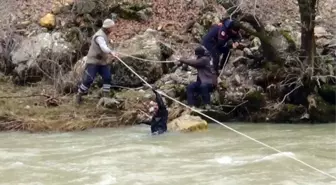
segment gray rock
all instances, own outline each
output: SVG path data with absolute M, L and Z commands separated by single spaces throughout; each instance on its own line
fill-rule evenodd
M 117 49 L 120 54 L 120 58 L 128 65 L 134 69 L 134 71 L 144 78 L 150 83 L 157 81 L 163 74 L 162 64 L 156 61 L 161 61 L 163 57 L 162 54 L 163 50 L 171 50 L 159 42 L 158 38 L 159 34 L 154 30 L 148 29 L 144 34 L 136 36 L 122 43 Z M 141 86 L 143 82 L 119 61 L 115 61 L 112 65 L 114 72 L 112 76 L 113 80 L 117 85 L 126 86 Z M 137 58 L 143 58 L 151 61 L 144 61 Z M 138 57 L 134 59 L 133 57 Z M 173 51 L 170 52 L 173 53 Z
M 276 27 L 270 24 L 267 24 L 265 27 L 265 31 L 270 32 L 272 32 L 276 30 Z
M 330 36 L 330 33 L 327 32 L 325 28 L 320 26 L 316 26 L 314 29 L 315 37 L 319 38 L 324 37 Z
M 58 73 L 60 69 L 59 67 L 60 65 L 72 60 L 73 52 L 74 51 L 71 44 L 65 41 L 61 33 L 56 32 L 51 34 L 49 33 L 42 33 L 32 37 L 24 39 L 11 53 L 11 57 L 12 63 L 15 66 L 14 73 L 18 78 L 15 78 L 20 81 L 30 81 L 31 77 L 34 77 L 33 81 L 40 80 L 44 76 L 55 76 L 54 72 Z
M 336 38 L 329 40 L 329 42 L 324 45 L 324 47 L 329 48 L 331 48 L 336 49 Z
M 196 40 L 201 41 L 202 36 L 204 35 L 206 31 L 204 27 L 200 24 L 196 22 L 191 29 L 191 32 L 193 36 Z
M 206 4 L 205 0 L 194 0 L 195 3 L 197 7 L 204 8 Z
M 247 56 L 253 56 L 253 54 L 251 50 L 252 49 L 246 48 L 244 48 L 243 51 L 244 51 L 244 55 Z
M 93 0 L 79 0 L 75 2 L 74 5 L 75 12 L 80 15 L 87 14 L 91 13 L 92 12 L 96 9 L 96 2 Z
M 108 98 L 105 97 L 101 98 L 98 102 L 96 106 L 97 108 L 102 107 L 109 108 L 113 108 L 111 109 L 117 108 L 120 104 L 120 102 L 113 98 Z
M 152 8 L 147 8 L 142 10 L 141 10 L 137 12 L 136 11 L 136 15 L 140 18 L 138 19 L 145 21 L 149 20 L 150 16 L 154 13 L 153 12 Z

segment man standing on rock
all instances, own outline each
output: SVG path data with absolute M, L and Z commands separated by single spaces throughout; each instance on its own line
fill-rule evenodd
M 226 58 L 229 53 L 230 49 L 231 46 L 228 46 L 228 42 L 231 38 L 233 42 L 232 47 L 233 48 L 237 48 L 239 44 L 238 42 L 241 38 L 239 32 L 240 28 L 239 23 L 228 18 L 221 20 L 221 23 L 212 26 L 208 32 L 203 38 L 202 40 L 202 44 L 211 54 L 214 64 L 214 68 L 218 77 L 219 73 L 219 69 L 220 70 L 223 68 L 224 62 Z M 221 62 L 219 61 L 222 54 L 223 54 L 223 56 Z
M 203 46 L 200 46 L 195 49 L 195 55 L 198 57 L 195 59 L 189 59 L 191 60 L 183 59 L 178 60 L 183 64 L 185 64 L 193 67 L 197 69 L 197 81 L 192 83 L 187 86 L 187 97 L 188 105 L 193 106 L 195 106 L 195 96 L 197 95 L 201 95 L 203 102 L 204 105 L 206 109 L 210 109 L 210 103 L 211 97 L 210 93 L 213 92 L 217 84 L 217 78 L 212 61 L 210 54 L 209 54 Z
M 91 45 L 88 52 L 87 57 L 86 66 L 82 83 L 79 87 L 78 92 L 76 98 L 76 103 L 79 104 L 82 102 L 82 96 L 88 93 L 88 91 L 95 78 L 97 73 L 99 73 L 103 80 L 103 97 L 107 97 L 109 94 L 111 86 L 111 74 L 110 67 L 107 61 L 109 55 L 116 56 L 116 52 L 111 50 L 107 45 L 109 42 L 108 35 L 111 33 L 115 23 L 112 19 L 106 19 L 103 23 L 102 28 L 97 31 L 93 36 L 91 40 Z

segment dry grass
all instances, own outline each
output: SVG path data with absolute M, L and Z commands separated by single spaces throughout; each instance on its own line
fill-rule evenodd
M 47 86 L 40 85 L 32 87 L 22 87 L 14 86 L 8 83 L 2 82 L 0 91 L 0 131 L 7 131 L 11 130 L 20 131 L 39 132 L 54 131 L 71 131 L 84 130 L 92 128 L 105 127 L 112 127 L 135 124 L 137 114 L 132 113 L 132 111 L 126 112 L 119 110 L 115 110 L 96 108 L 97 99 L 87 96 L 84 103 L 80 106 L 76 106 L 73 101 L 73 96 L 53 97 L 54 92 L 47 90 L 52 89 Z M 49 99 L 53 99 L 54 104 L 49 103 Z

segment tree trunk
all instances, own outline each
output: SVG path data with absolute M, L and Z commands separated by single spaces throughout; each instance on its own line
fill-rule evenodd
M 250 34 L 255 36 L 259 38 L 261 42 L 261 46 L 263 53 L 264 57 L 269 61 L 274 62 L 280 64 L 282 63 L 281 59 L 277 50 L 272 44 L 271 42 L 272 38 L 268 36 L 262 23 L 258 18 L 250 14 L 244 14 L 240 19 L 240 21 L 249 23 L 256 31 L 257 32 L 253 32 L 253 31 L 248 29 L 248 28 L 241 25 L 242 28 Z
M 316 12 L 317 0 L 298 0 L 300 14 L 302 27 L 301 28 L 301 59 L 305 60 L 307 63 L 311 68 L 313 70 L 314 68 L 316 49 L 314 33 L 315 21 Z M 313 73 L 313 71 L 310 72 Z
M 240 21 L 248 23 L 256 30 L 254 31 L 246 27 L 241 24 L 242 29 L 248 33 L 255 36 L 259 38 L 261 42 L 261 47 L 263 52 L 263 56 L 269 61 L 277 63 L 282 64 L 282 61 L 277 50 L 271 43 L 272 38 L 267 35 L 264 27 L 262 23 L 257 17 L 250 14 L 246 14 L 235 8 L 237 8 L 239 3 L 237 1 L 231 0 L 219 0 L 221 5 L 228 11 L 228 14 L 232 14 L 232 18 L 235 18 Z

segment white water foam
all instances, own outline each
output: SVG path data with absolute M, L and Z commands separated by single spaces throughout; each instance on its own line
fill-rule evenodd
M 101 180 L 97 183 L 95 184 L 98 185 L 107 185 L 116 184 L 117 182 L 117 181 L 116 177 L 115 177 L 110 174 L 105 174 L 101 176 Z
M 235 160 L 231 157 L 229 156 L 225 156 L 213 159 L 217 162 L 217 163 L 227 165 L 243 165 L 252 163 L 256 163 L 264 161 L 270 161 L 275 160 L 280 158 L 284 158 L 287 156 L 295 156 L 295 154 L 291 152 L 281 152 L 283 153 L 278 153 L 269 155 L 261 158 L 262 159 L 248 160 Z

